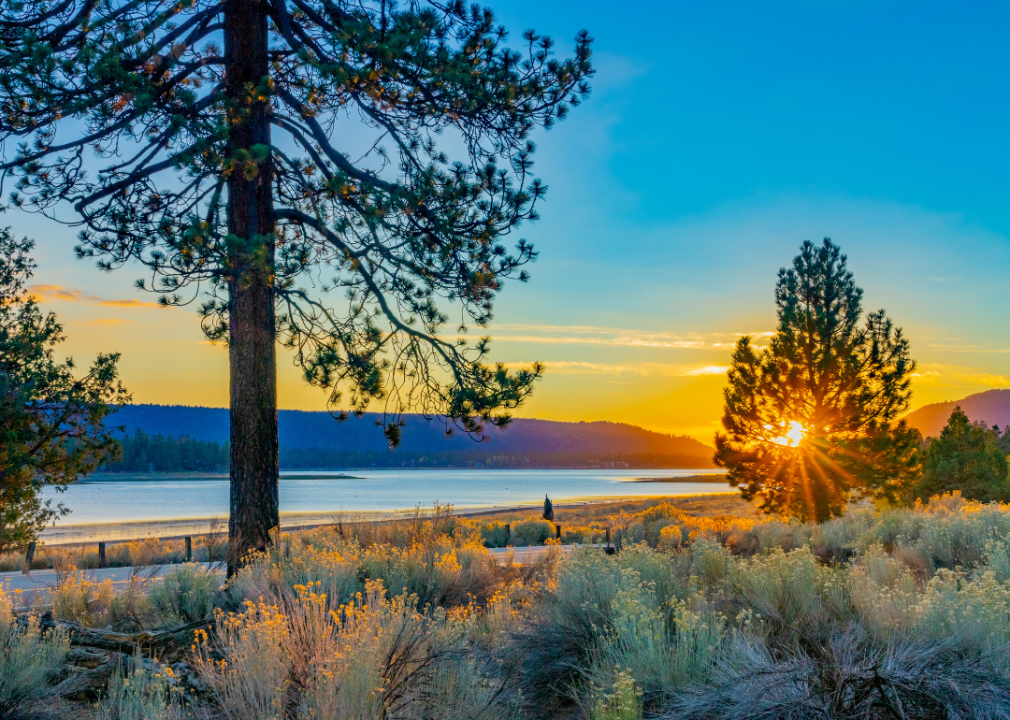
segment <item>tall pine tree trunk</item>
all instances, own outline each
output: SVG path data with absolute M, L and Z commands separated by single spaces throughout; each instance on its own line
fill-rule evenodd
M 271 182 L 272 166 L 269 154 L 262 154 L 270 142 L 270 125 L 265 93 L 258 91 L 268 75 L 268 36 L 266 0 L 228 0 L 225 11 L 226 84 L 229 100 L 235 104 L 230 111 L 229 155 L 235 165 L 228 177 L 228 229 L 235 246 L 230 250 L 229 287 L 230 423 L 230 507 L 228 573 L 233 574 L 244 556 L 251 550 L 264 550 L 271 542 L 270 531 L 279 524 L 275 324 L 273 280 L 274 248 L 274 217 Z

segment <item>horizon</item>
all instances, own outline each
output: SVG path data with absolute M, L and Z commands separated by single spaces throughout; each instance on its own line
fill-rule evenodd
M 712 446 L 703 438 L 699 438 L 691 435 L 671 433 L 651 429 L 625 421 L 609 419 L 581 420 L 557 420 L 545 418 L 516 417 L 512 420 L 525 420 L 549 422 L 573 425 L 582 424 L 604 423 L 616 425 L 624 425 L 637 429 L 655 433 L 674 438 L 685 438 L 694 440 L 712 449 Z M 902 420 L 916 414 L 921 410 L 938 405 L 961 403 L 994 391 L 1010 391 L 1010 388 L 992 388 L 959 398 L 940 401 L 912 409 L 901 416 Z M 224 406 L 194 405 L 175 403 L 142 403 L 132 402 L 127 407 L 145 406 L 163 408 L 179 408 L 213 410 L 229 411 L 228 407 Z M 279 408 L 277 412 L 296 412 L 329 414 L 327 410 L 319 409 Z M 420 413 L 410 412 L 403 415 L 417 417 L 425 417 Z M 364 415 L 377 415 L 382 413 L 369 410 Z M 352 415 L 348 420 L 356 419 Z M 507 432 L 507 427 L 500 431 Z
M 511 283 L 497 300 L 492 359 L 515 365 L 544 360 L 548 374 L 516 417 L 572 422 L 605 420 L 711 443 L 722 414 L 722 390 L 732 345 L 741 334 L 768 334 L 775 326 L 773 296 L 776 271 L 790 263 L 801 242 L 829 236 L 841 246 L 865 295 L 864 311 L 883 307 L 908 336 L 919 364 L 910 411 L 1010 385 L 1005 369 L 1010 333 L 999 314 L 1010 298 L 1002 278 L 1010 271 L 1010 220 L 1003 209 L 1010 181 L 1000 169 L 1010 160 L 1010 142 L 1000 130 L 1010 118 L 1010 103 L 999 89 L 1008 66 L 1000 31 L 1010 17 L 1010 9 L 994 4 L 960 8 L 899 2 L 885 6 L 776 2 L 757 8 L 724 1 L 701 7 L 651 6 L 653 23 L 615 15 L 604 2 L 542 4 L 496 1 L 492 6 L 515 39 L 528 26 L 553 36 L 562 55 L 583 26 L 596 38 L 598 73 L 592 97 L 554 132 L 539 133 L 536 172 L 550 187 L 540 221 L 520 230 L 542 253 L 528 286 Z M 121 377 L 138 404 L 190 403 L 228 405 L 227 351 L 204 340 L 193 308 L 164 309 L 132 286 L 142 270 L 128 267 L 107 275 L 73 258 L 74 229 L 21 213 L 5 213 L 2 223 L 38 241 L 34 292 L 66 327 L 65 351 L 83 364 L 100 352 L 122 352 Z M 325 411 L 325 393 L 306 385 L 281 350 L 278 381 L 280 408 Z

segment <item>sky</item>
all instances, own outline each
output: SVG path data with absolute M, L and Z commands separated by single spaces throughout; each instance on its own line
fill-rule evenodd
M 541 252 L 528 284 L 508 283 L 499 298 L 491 331 L 494 359 L 514 364 L 544 361 L 547 375 L 518 415 L 567 421 L 614 420 L 711 442 L 721 416 L 725 371 L 737 337 L 770 333 L 775 327 L 773 292 L 777 270 L 789 264 L 803 241 L 831 237 L 847 255 L 868 311 L 882 308 L 905 331 L 918 364 L 912 408 L 1010 385 L 1010 211 L 1010 59 L 1005 42 L 1010 4 L 825 0 L 746 2 L 520 2 L 490 3 L 516 40 L 527 27 L 554 37 L 562 54 L 584 27 L 597 39 L 592 97 L 553 130 L 538 134 L 537 172 L 550 188 L 538 222 L 521 229 Z M 63 348 L 82 364 L 101 351 L 121 351 L 121 376 L 137 402 L 227 406 L 227 349 L 205 342 L 193 309 L 161 309 L 132 285 L 143 270 L 128 267 L 107 275 L 73 256 L 74 230 L 37 218 L 7 213 L 0 222 L 37 239 L 36 293 L 59 315 L 69 337 Z M 305 385 L 286 356 L 280 355 L 279 403 L 282 408 L 324 409 L 326 394 Z

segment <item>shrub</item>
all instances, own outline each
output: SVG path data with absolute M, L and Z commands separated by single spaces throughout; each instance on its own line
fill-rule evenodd
M 807 547 L 787 553 L 778 549 L 767 554 L 737 563 L 733 568 L 731 580 L 732 587 L 741 603 L 772 622 L 775 629 L 792 628 L 800 623 L 807 627 L 831 621 L 832 613 L 847 606 L 847 596 L 843 571 L 821 565 Z
M 171 623 L 186 623 L 211 616 L 214 608 L 214 601 L 221 579 L 217 573 L 212 572 L 197 564 L 186 564 L 167 573 L 162 581 L 152 585 L 148 593 L 151 604 L 164 621 Z
M 485 603 L 499 588 L 504 577 L 494 558 L 487 553 L 477 533 L 466 533 L 455 536 L 433 533 L 428 525 L 427 530 L 414 534 L 414 543 L 403 548 L 393 544 L 359 545 L 356 540 L 349 541 L 326 529 L 290 538 L 285 536 L 280 544 L 253 558 L 231 582 L 229 588 L 234 610 L 245 600 L 253 601 L 270 596 L 292 596 L 297 585 L 314 586 L 335 604 L 347 603 L 364 590 L 365 580 L 381 580 L 394 596 L 404 593 L 417 596 L 420 604 L 455 606 L 468 603 L 472 597 Z
M 100 582 L 93 581 L 86 572 L 74 570 L 51 591 L 52 611 L 55 617 L 76 622 L 93 627 L 103 627 L 111 622 L 111 607 L 116 600 L 116 594 L 110 579 Z
M 69 642 L 65 632 L 52 629 L 43 636 L 38 619 L 32 615 L 20 624 L 15 618 L 11 598 L 0 588 L 0 717 L 14 717 L 28 711 L 38 711 L 41 703 L 53 695 L 50 683 L 59 673 L 69 647 Z
M 506 547 L 509 543 L 509 535 L 503 522 L 495 522 L 483 523 L 480 527 L 480 531 L 483 543 L 485 547 L 494 548 Z
M 548 538 L 554 537 L 554 526 L 549 521 L 532 518 L 515 523 L 511 525 L 512 535 L 510 545 L 517 547 L 521 547 L 543 545 Z
M 641 695 L 636 689 L 635 682 L 629 671 L 622 671 L 617 674 L 612 693 L 606 694 L 596 703 L 591 716 L 592 720 L 639 720 L 643 717 Z
M 51 591 L 52 612 L 55 617 L 79 623 L 91 627 L 130 632 L 150 627 L 156 619 L 148 595 L 149 579 L 147 575 L 136 574 L 131 577 L 125 587 L 117 592 L 111 580 L 95 581 L 87 572 L 71 569 Z
M 216 649 L 211 647 L 206 632 L 198 632 L 196 669 L 213 693 L 224 715 L 231 720 L 270 720 L 283 718 L 284 698 L 288 686 L 291 662 L 285 647 L 285 637 L 288 631 L 286 620 L 277 607 L 262 603 L 247 603 L 245 610 L 237 615 L 220 616 L 217 622 Z
M 339 720 L 383 717 L 465 719 L 515 717 L 515 708 L 503 703 L 494 684 L 480 672 L 478 660 L 465 651 L 465 624 L 442 613 L 419 611 L 415 598 L 403 595 L 387 600 L 382 582 L 368 582 L 365 594 L 358 594 L 352 602 L 336 607 L 313 587 L 298 586 L 294 597 L 276 598 L 274 604 L 248 602 L 242 613 L 218 616 L 216 642 L 203 635 L 198 643 L 196 667 L 228 718 L 287 718 L 286 708 L 293 708 L 293 717 L 303 720 Z
M 151 661 L 145 662 L 139 654 L 127 664 L 128 668 L 119 667 L 111 676 L 108 688 L 101 698 L 96 710 L 97 720 L 182 720 L 190 715 L 186 710 L 181 690 L 171 668 Z
M 984 718 L 999 720 L 1010 718 L 1010 681 L 991 671 L 991 657 L 961 650 L 948 643 L 919 641 L 903 636 L 881 644 L 855 625 L 831 634 L 823 643 L 787 646 L 780 653 L 773 653 L 762 638 L 737 633 L 721 660 L 714 664 L 704 682 L 685 688 L 662 716 L 666 720 L 743 720 L 753 718 L 825 718 L 892 717 L 957 720 Z

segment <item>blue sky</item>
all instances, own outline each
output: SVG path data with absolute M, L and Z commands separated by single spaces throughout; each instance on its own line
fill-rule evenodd
M 587 28 L 596 39 L 598 73 L 590 100 L 552 131 L 540 134 L 537 170 L 550 187 L 540 221 L 521 232 L 542 250 L 529 285 L 507 284 L 497 308 L 495 358 L 510 362 L 548 361 L 548 375 L 523 414 L 567 420 L 615 419 L 710 440 L 721 413 L 721 390 L 730 347 L 738 334 L 770 331 L 774 327 L 773 288 L 777 269 L 789 263 L 802 240 L 831 236 L 847 253 L 869 310 L 882 307 L 907 331 L 920 366 L 914 405 L 960 397 L 1009 383 L 1010 237 L 1010 57 L 1006 42 L 1010 4 L 859 1 L 642 3 L 554 2 L 494 2 L 492 6 L 517 41 L 529 26 L 553 36 L 565 54 L 577 29 Z M 10 215 L 6 221 L 40 239 L 40 282 L 77 292 L 77 299 L 51 291 L 49 298 L 67 323 L 71 349 L 82 355 L 122 348 L 124 377 L 139 401 L 227 404 L 225 351 L 204 344 L 192 312 L 100 303 L 100 299 L 138 299 L 130 269 L 106 277 L 72 257 L 72 230 Z M 324 395 L 301 386 L 296 373 L 284 364 L 280 386 L 282 407 L 322 408 Z

